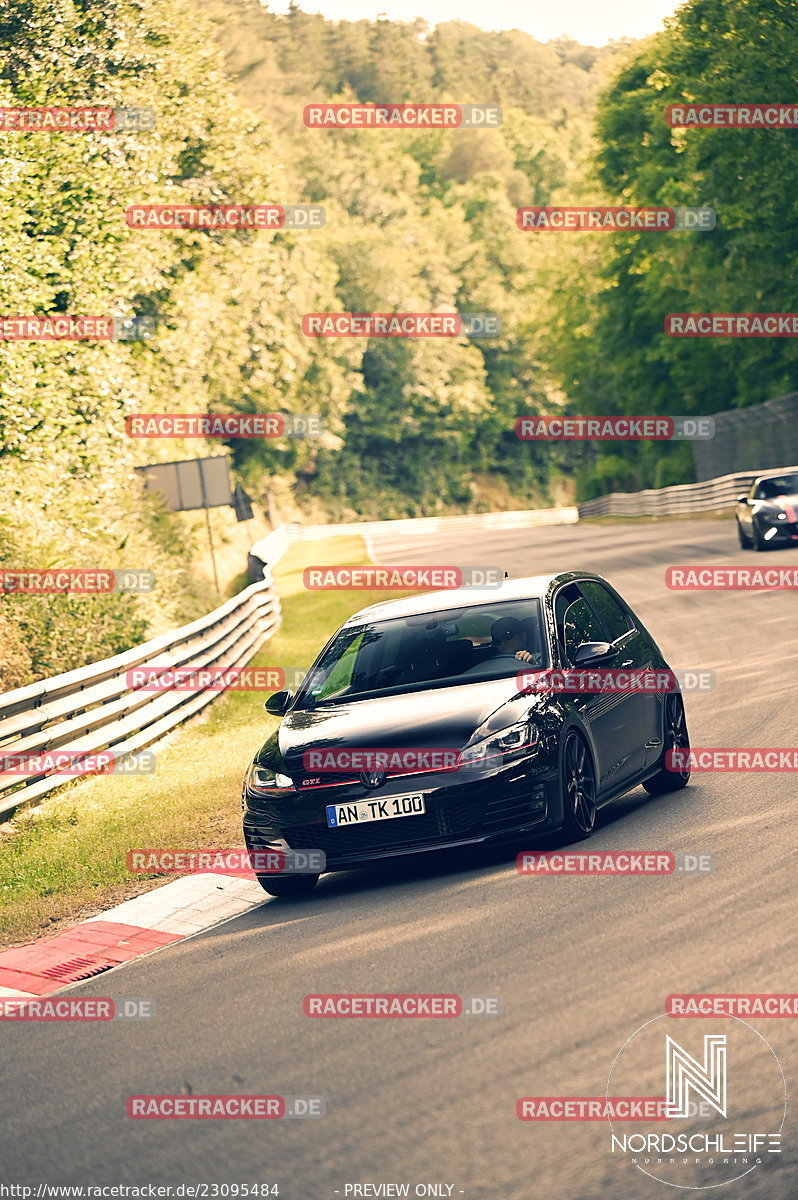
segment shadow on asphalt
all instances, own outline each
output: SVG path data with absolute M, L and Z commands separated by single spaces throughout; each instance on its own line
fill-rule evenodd
M 385 860 L 357 869 L 325 874 L 314 891 L 307 896 L 298 898 L 275 898 L 264 895 L 265 904 L 235 919 L 237 930 L 262 928 L 305 920 L 315 914 L 324 915 L 336 900 L 376 893 L 384 894 L 390 889 L 433 883 L 442 887 L 456 879 L 473 879 L 484 873 L 486 885 L 492 873 L 513 868 L 516 855 L 524 851 L 594 848 L 606 851 L 615 847 L 603 844 L 598 848 L 593 841 L 569 842 L 560 833 L 519 836 L 503 844 L 434 851 Z M 701 786 L 692 785 L 686 789 L 661 796 L 651 796 L 640 787 L 606 807 L 598 815 L 595 833 L 612 830 L 616 824 L 638 812 L 643 813 L 651 809 L 674 811 L 684 803 L 700 801 Z M 229 932 L 229 922 L 198 936 L 210 937 Z M 654 844 L 635 846 L 636 850 L 666 850 L 668 846 Z

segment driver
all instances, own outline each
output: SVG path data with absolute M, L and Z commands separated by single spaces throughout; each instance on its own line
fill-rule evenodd
M 511 617 L 505 617 L 494 621 L 491 627 L 490 659 L 501 655 L 514 656 L 524 662 L 533 662 L 533 655 L 524 647 L 527 639 L 523 623 L 518 619 Z

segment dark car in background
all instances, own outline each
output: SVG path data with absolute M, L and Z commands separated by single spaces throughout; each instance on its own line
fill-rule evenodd
M 244 836 L 249 850 L 324 851 L 327 871 L 350 868 L 393 856 L 503 840 L 560 829 L 572 842 L 590 836 L 599 808 L 641 783 L 652 794 L 685 787 L 690 770 L 668 770 L 668 751 L 690 747 L 679 684 L 665 693 L 559 691 L 527 686 L 556 671 L 607 668 L 670 671 L 652 636 L 608 582 L 591 573 L 573 572 L 504 582 L 493 590 L 468 588 L 417 595 L 372 606 L 353 615 L 328 642 L 296 694 L 278 692 L 265 703 L 268 711 L 283 718 L 248 768 L 243 788 Z M 294 895 L 314 887 L 318 874 L 259 874 L 263 888 L 274 895 Z M 453 770 L 423 752 L 454 752 L 458 766 Z M 381 770 L 376 751 L 395 751 Z
M 738 541 L 741 548 L 762 551 L 767 545 L 783 544 L 798 544 L 798 472 L 783 472 L 758 476 L 752 483 L 747 493 L 737 498 L 736 517 Z

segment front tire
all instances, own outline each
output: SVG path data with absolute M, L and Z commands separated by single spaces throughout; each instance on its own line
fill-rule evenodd
M 664 707 L 664 727 L 663 750 L 660 760 L 660 770 L 644 783 L 643 787 L 652 795 L 658 795 L 676 791 L 685 787 L 690 779 L 690 768 L 678 772 L 667 769 L 668 753 L 676 749 L 689 751 L 690 743 L 683 700 L 679 693 L 673 692 L 666 695 Z
M 597 808 L 595 771 L 589 751 L 582 736 L 572 729 L 567 735 L 563 749 L 563 759 L 561 771 L 561 783 L 564 811 L 563 832 L 573 841 L 584 840 L 590 836 L 595 825 Z
M 759 552 L 764 551 L 766 544 L 759 529 L 759 527 L 755 518 L 752 523 L 753 539 L 753 547 L 754 551 Z
M 276 897 L 296 897 L 309 894 L 314 888 L 319 878 L 319 874 L 295 874 L 293 875 L 256 875 L 257 880 L 261 887 L 269 894 Z
M 752 544 L 751 540 L 745 532 L 739 519 L 737 521 L 737 533 L 739 546 L 743 549 L 752 549 Z

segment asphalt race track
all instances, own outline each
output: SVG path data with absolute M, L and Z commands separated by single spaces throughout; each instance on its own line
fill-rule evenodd
M 519 1096 L 603 1096 L 610 1065 L 627 1037 L 662 1010 L 669 993 L 791 993 L 796 987 L 795 857 L 797 796 L 795 774 L 695 774 L 689 789 L 653 799 L 639 789 L 603 813 L 589 849 L 670 850 L 714 854 L 715 870 L 705 875 L 650 878 L 520 878 L 511 851 L 420 856 L 386 868 L 324 877 L 309 901 L 268 900 L 247 915 L 71 990 L 70 994 L 148 997 L 156 1001 L 153 1020 L 94 1024 L 0 1024 L 0 1181 L 31 1184 L 272 1183 L 284 1199 L 344 1200 L 356 1183 L 444 1184 L 468 1200 L 637 1200 L 669 1194 L 610 1150 L 606 1122 L 523 1123 L 515 1115 Z M 517 576 L 585 567 L 605 575 L 635 608 L 676 668 L 711 668 L 718 675 L 716 692 L 685 697 L 693 746 L 795 746 L 798 609 L 795 592 L 675 593 L 664 587 L 665 567 L 682 564 L 798 565 L 798 548 L 759 554 L 739 551 L 731 522 L 689 521 L 470 532 L 375 543 L 378 560 L 394 564 L 497 565 Z M 269 1093 L 324 1096 L 328 1115 L 311 1121 L 134 1121 L 124 1115 L 129 1094 Z M 301 998 L 310 993 L 447 993 L 501 997 L 501 1016 L 450 1020 L 310 1020 L 303 1015 Z M 751 1021 L 777 1052 L 790 1094 L 783 1154 L 722 1192 L 735 1200 L 789 1200 L 798 1195 L 798 1035 L 795 1018 Z

